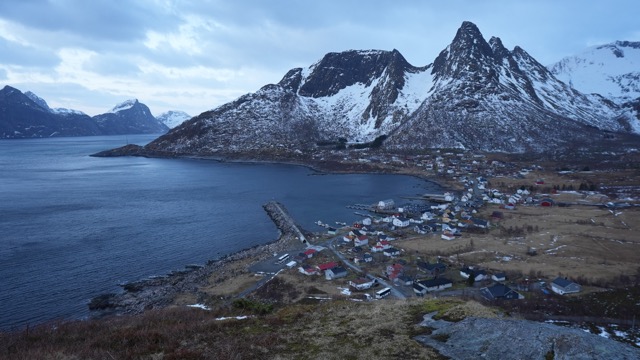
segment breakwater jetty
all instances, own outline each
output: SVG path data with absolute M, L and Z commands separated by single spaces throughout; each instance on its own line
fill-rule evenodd
M 295 223 L 292 217 L 288 213 L 283 205 L 275 201 L 271 201 L 262 206 L 281 232 L 281 237 L 286 237 L 290 238 L 294 237 L 304 244 L 308 243 L 306 238 L 300 229 Z

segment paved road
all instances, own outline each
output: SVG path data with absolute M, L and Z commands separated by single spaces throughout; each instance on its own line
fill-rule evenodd
M 333 252 L 345 265 L 358 273 L 365 273 L 360 267 L 356 265 L 351 263 L 344 255 L 337 250 L 335 245 L 335 241 L 342 240 L 342 236 L 337 236 L 325 242 L 325 246 Z M 380 284 L 391 289 L 392 295 L 400 299 L 406 299 L 406 296 L 399 290 L 394 286 L 383 279 L 375 276 L 371 274 L 366 274 L 366 277 L 372 280 L 376 280 Z

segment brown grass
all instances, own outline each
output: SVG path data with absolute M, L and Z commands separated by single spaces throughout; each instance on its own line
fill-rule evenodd
M 242 320 L 216 320 L 219 316 L 241 315 L 236 308 L 220 308 L 213 311 L 185 308 L 178 308 L 147 312 L 141 316 L 123 317 L 42 326 L 18 333 L 0 333 L 0 358 L 7 359 L 369 359 L 395 359 L 400 358 L 423 359 L 439 359 L 436 352 L 417 343 L 412 337 L 426 330 L 417 326 L 416 316 L 433 307 L 426 301 L 398 301 L 386 300 L 369 303 L 356 303 L 348 301 L 336 301 L 312 305 L 291 305 L 283 307 L 271 314 Z M 455 308 L 467 315 L 480 315 L 490 313 L 481 305 L 457 301 L 448 311 Z

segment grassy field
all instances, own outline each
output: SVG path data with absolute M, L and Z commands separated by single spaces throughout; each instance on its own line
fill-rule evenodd
M 495 316 L 495 311 L 473 302 L 455 301 L 414 301 L 382 301 L 370 303 L 356 303 L 348 301 L 339 301 L 281 306 L 264 315 L 255 314 L 250 310 L 228 307 L 207 311 L 182 307 L 148 312 L 140 316 L 112 317 L 107 319 L 42 326 L 18 333 L 6 334 L 0 333 L 0 358 L 7 359 L 218 359 L 396 359 L 441 359 L 435 351 L 416 342 L 412 337 L 430 331 L 417 325 L 426 312 L 439 310 L 443 317 L 455 320 L 470 316 Z M 249 316 L 244 319 L 235 319 L 239 315 Z

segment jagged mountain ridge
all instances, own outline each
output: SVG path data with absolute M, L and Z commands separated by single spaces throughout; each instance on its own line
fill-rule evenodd
M 423 67 L 416 67 L 408 63 L 397 50 L 348 51 L 328 54 L 310 67 L 290 70 L 279 83 L 265 86 L 259 90 L 193 118 L 148 145 L 148 150 L 190 154 L 240 153 L 312 149 L 316 143 L 342 138 L 350 142 L 365 142 L 387 134 L 386 147 L 400 149 L 459 147 L 471 149 L 516 152 L 546 150 L 592 140 L 602 136 L 602 131 L 622 132 L 634 129 L 628 116 L 623 116 L 619 106 L 600 96 L 582 94 L 561 81 L 520 47 L 508 51 L 496 36 L 487 42 L 474 24 L 464 21 L 450 45 L 440 53 L 433 63 Z
M 118 105 L 110 113 L 98 115 L 93 118 L 80 111 L 61 108 L 51 109 L 45 100 L 30 91 L 23 93 L 19 90 L 6 85 L 0 92 L 0 138 L 35 138 L 65 136 L 79 136 L 165 133 L 169 128 L 154 118 L 146 105 L 139 103 L 136 99 Z
M 289 71 L 278 84 L 266 85 L 255 93 L 247 94 L 234 101 L 193 118 L 150 144 L 149 148 L 184 153 L 203 153 L 258 151 L 273 149 L 300 149 L 313 147 L 317 141 L 332 140 L 342 137 L 352 140 L 367 141 L 390 131 L 398 125 L 400 121 L 419 106 L 426 89 L 419 86 L 431 77 L 424 68 L 410 66 L 398 51 L 351 51 L 341 53 L 329 53 L 321 60 L 307 69 L 296 68 Z
M 432 92 L 422 105 L 389 139 L 389 145 L 400 148 L 411 148 L 416 144 L 429 147 L 444 148 L 468 148 L 495 151 L 519 152 L 530 151 L 540 151 L 579 141 L 586 141 L 598 136 L 597 128 L 613 131 L 624 131 L 623 127 L 616 117 L 615 107 L 600 97 L 581 94 L 555 78 L 549 71 L 521 48 L 516 46 L 512 52 L 506 49 L 499 38 L 493 37 L 487 43 L 474 23 L 465 22 L 458 31 L 452 43 L 438 55 L 433 66 L 434 83 Z M 422 132 L 415 129 L 429 129 Z

